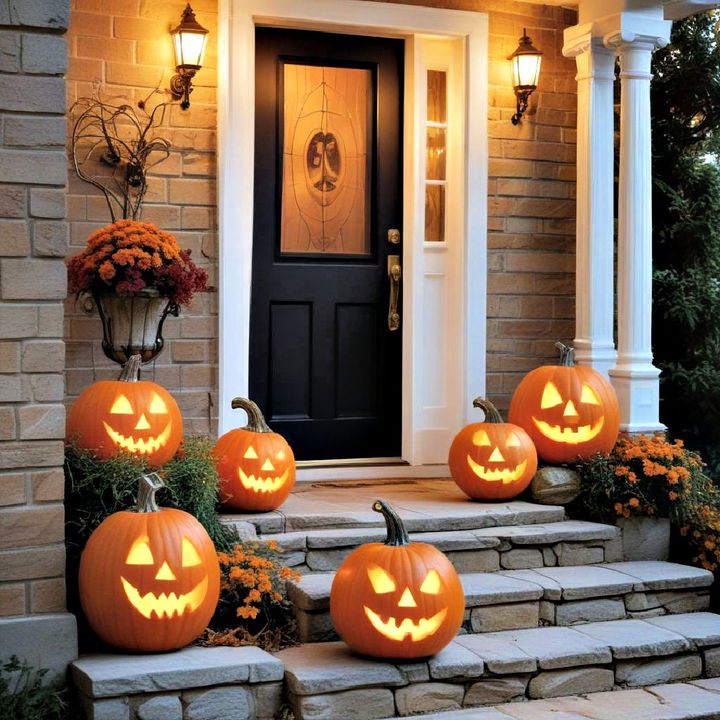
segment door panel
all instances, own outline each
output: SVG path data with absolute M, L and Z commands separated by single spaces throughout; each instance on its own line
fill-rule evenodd
M 401 254 L 400 245 L 388 245 L 387 229 L 400 227 L 401 203 L 403 41 L 259 27 L 256 31 L 256 113 L 255 194 L 251 320 L 250 395 L 263 409 L 272 428 L 286 436 L 299 459 L 390 457 L 400 455 L 401 375 L 401 332 L 388 330 L 389 281 L 387 274 L 387 253 Z

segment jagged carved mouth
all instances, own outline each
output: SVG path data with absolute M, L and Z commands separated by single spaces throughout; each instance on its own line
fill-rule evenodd
M 238 476 L 244 488 L 252 491 L 263 493 L 274 492 L 284 485 L 287 480 L 289 473 L 289 468 L 286 469 L 281 476 L 275 477 L 265 477 L 252 475 L 248 475 L 240 468 L 238 468 Z
M 403 618 L 399 626 L 395 617 L 389 617 L 388 621 L 383 621 L 379 615 L 366 606 L 362 606 L 366 615 L 375 629 L 384 636 L 390 639 L 400 641 L 409 635 L 413 642 L 418 642 L 435 633 L 442 624 L 447 614 L 446 608 L 429 618 L 422 618 L 416 623 L 409 618 Z
M 149 454 L 155 452 L 167 444 L 171 430 L 171 421 L 168 422 L 161 434 L 157 436 L 148 438 L 135 438 L 132 436 L 125 436 L 112 428 L 107 422 L 103 421 L 103 424 L 107 433 L 115 445 L 132 453 L 143 454 Z
M 148 620 L 154 612 L 158 619 L 165 617 L 169 618 L 175 615 L 182 616 L 186 611 L 191 612 L 197 609 L 206 597 L 208 586 L 208 577 L 206 576 L 188 593 L 177 595 L 173 592 L 167 594 L 163 592 L 159 595 L 149 592 L 142 596 L 138 590 L 131 583 L 121 576 L 122 583 L 126 596 L 133 607 L 141 613 Z
M 562 427 L 558 425 L 551 425 L 546 422 L 533 417 L 533 421 L 540 432 L 546 437 L 556 442 L 576 445 L 589 441 L 596 437 L 600 432 L 604 424 L 604 417 L 602 417 L 593 425 L 586 425 L 575 427 Z
M 477 477 L 490 482 L 500 482 L 507 484 L 518 480 L 525 472 L 527 464 L 525 459 L 513 469 L 501 468 L 491 468 L 483 466 L 477 463 L 468 455 L 466 460 Z

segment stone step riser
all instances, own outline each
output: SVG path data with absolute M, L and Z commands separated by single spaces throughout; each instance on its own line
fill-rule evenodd
M 547 626 L 572 626 L 586 623 L 626 619 L 642 619 L 669 614 L 675 614 L 708 610 L 710 605 L 710 591 L 685 590 L 647 593 L 637 592 L 614 596 L 572 601 L 539 600 L 520 602 L 511 602 L 488 605 L 467 606 L 460 634 L 493 632 Z M 327 642 L 339 639 L 328 610 L 314 611 L 294 608 L 300 642 Z
M 585 625 L 580 628 L 551 628 L 459 637 L 446 649 L 430 660 L 401 663 L 383 662 L 359 658 L 350 654 L 342 643 L 315 644 L 284 651 L 276 655 L 285 663 L 287 696 L 298 720 L 350 717 L 367 720 L 528 700 L 650 686 L 670 682 L 720 676 L 720 618 L 707 613 L 658 618 L 648 621 L 629 620 Z

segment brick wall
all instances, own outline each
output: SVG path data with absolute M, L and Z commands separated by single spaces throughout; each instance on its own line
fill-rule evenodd
M 67 293 L 63 259 L 67 252 L 65 130 L 65 73 L 67 62 L 66 40 L 62 37 L 69 20 L 69 0 L 38 0 L 34 2 L 0 3 L 0 617 L 59 612 L 65 609 L 63 480 L 64 384 L 63 301 Z M 0 620 L 0 647 L 4 644 Z
M 562 8 L 496 0 L 402 0 L 416 4 L 488 12 L 490 19 L 490 105 L 488 392 L 504 408 L 513 389 L 525 371 L 555 358 L 554 341 L 572 339 L 574 328 L 574 254 L 575 66 L 561 55 L 563 28 L 576 22 L 575 13 Z M 71 100 L 90 93 L 94 82 L 101 82 L 105 93 L 137 101 L 157 85 L 166 87 L 173 64 L 168 29 L 178 21 L 182 3 L 147 0 L 74 0 L 69 36 L 70 58 L 68 89 Z M 216 273 L 215 142 L 215 83 L 216 0 L 193 1 L 200 22 L 211 29 L 210 49 L 188 112 L 174 111 L 166 133 L 173 143 L 173 154 L 154 179 L 143 217 L 175 233 L 183 246 L 191 247 L 215 280 Z M 217 306 L 215 293 L 203 295 L 181 317 L 166 324 L 169 347 L 148 372 L 177 396 L 189 431 L 213 431 L 217 405 Z M 99 319 L 85 315 L 72 299 L 67 302 L 67 392 L 70 400 L 93 380 L 115 376 L 118 369 L 101 354 Z M 540 86 L 531 101 L 531 110 L 519 127 L 509 123 L 516 106 L 506 56 L 514 50 L 524 26 L 544 55 Z M 102 199 L 71 177 L 69 201 L 72 252 L 81 249 L 89 233 L 109 221 Z

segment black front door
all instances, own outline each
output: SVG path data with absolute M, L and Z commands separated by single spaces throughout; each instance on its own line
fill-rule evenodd
M 401 427 L 401 328 L 390 330 L 391 279 L 387 268 L 401 264 L 401 245 L 397 241 L 402 214 L 402 107 L 403 41 L 262 27 L 256 30 L 255 195 L 250 344 L 250 396 L 261 406 L 272 428 L 286 437 L 300 460 L 399 456 Z

